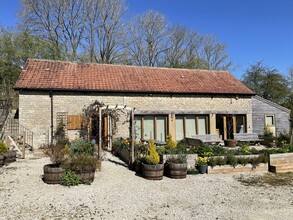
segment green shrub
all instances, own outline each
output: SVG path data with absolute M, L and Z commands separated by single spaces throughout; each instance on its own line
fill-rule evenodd
M 244 157 L 238 157 L 237 159 L 237 163 L 240 164 L 242 164 L 244 166 L 248 164 L 250 160 L 250 158 Z
M 227 152 L 228 151 L 224 148 L 220 146 L 214 146 L 211 148 L 214 155 L 217 156 L 221 156 L 226 154 Z
M 288 144 L 290 143 L 291 135 L 289 133 L 285 132 L 282 133 L 281 131 L 277 138 L 277 142 L 278 146 L 285 146 L 283 145 Z
M 217 158 L 213 157 L 211 157 L 210 159 L 209 157 L 208 164 L 208 165 L 212 167 L 216 166 L 218 161 L 217 162 Z
M 81 139 L 79 139 L 72 142 L 71 143 L 69 147 L 70 151 L 72 155 L 77 156 L 82 154 L 93 155 L 93 154 L 95 150 L 94 146 L 91 142 Z
M 80 155 L 74 156 L 69 159 L 65 164 L 64 162 L 63 168 L 68 169 L 75 171 L 87 169 L 96 170 L 97 168 L 98 159 L 93 156 L 86 154 L 82 154 Z
M 159 163 L 160 162 L 160 158 L 159 155 L 156 150 L 156 145 L 154 143 L 153 139 L 150 139 L 148 145 L 148 152 L 145 158 L 145 160 L 148 164 L 152 164 L 155 165 Z
M 250 148 L 249 145 L 246 144 L 242 145 L 241 150 L 241 151 L 243 155 L 247 155 L 251 154 Z
M 75 172 L 71 170 L 67 170 L 61 175 L 60 180 L 61 178 L 61 184 L 67 186 L 72 186 L 77 185 L 81 183 L 81 179 L 77 176 Z
M 6 147 L 6 143 L 5 145 L 1 140 L 0 142 L 0 155 L 2 155 L 8 152 L 9 150 L 7 146 Z
M 178 142 L 176 148 L 176 153 L 178 154 L 182 154 L 187 153 L 188 145 L 184 142 L 186 141 L 182 140 Z
M 222 166 L 222 165 L 226 165 L 227 163 L 227 158 L 225 155 L 224 157 L 220 156 L 221 157 L 217 157 L 217 165 Z
M 203 157 L 205 156 L 207 152 L 213 152 L 212 147 L 211 147 L 207 145 L 202 145 L 204 146 L 196 146 L 194 149 L 194 153 L 195 153 L 199 154 L 197 155 Z
M 167 138 L 166 143 L 166 148 L 172 149 L 176 148 L 176 142 L 172 139 L 172 135 L 167 135 L 167 136 L 166 140 Z
M 259 154 L 259 152 L 256 148 L 252 147 L 250 150 L 251 154 Z
M 227 154 L 226 159 L 227 157 L 227 164 L 229 164 L 231 166 L 235 168 L 236 167 L 238 163 L 237 164 L 237 159 L 235 155 L 231 154 Z

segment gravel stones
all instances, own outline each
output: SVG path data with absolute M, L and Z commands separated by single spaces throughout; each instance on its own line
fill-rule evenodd
M 70 187 L 58 185 L 48 185 L 42 181 L 43 165 L 49 163 L 49 158 L 41 158 L 37 159 L 29 156 L 24 160 L 20 160 L 0 168 L 0 219 L 121 219 L 290 219 L 293 215 L 293 203 L 292 188 L 286 187 L 250 187 L 241 185 L 233 175 L 216 174 L 210 175 L 188 175 L 186 179 L 172 179 L 165 177 L 160 181 L 152 181 L 144 179 L 122 165 L 120 160 L 110 154 L 106 154 L 107 160 L 102 162 L 102 171 L 96 173 L 94 182 L 90 185 L 81 185 Z

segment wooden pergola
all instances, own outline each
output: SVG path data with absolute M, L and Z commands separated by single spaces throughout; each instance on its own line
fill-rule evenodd
M 124 110 L 130 112 L 131 116 L 131 135 L 130 140 L 131 138 L 130 158 L 129 165 L 131 165 L 134 161 L 134 134 L 135 136 L 134 127 L 134 114 L 135 108 L 127 107 L 126 105 L 124 106 L 115 105 L 117 106 L 112 106 L 106 105 L 108 106 L 99 107 L 99 138 L 98 151 L 99 159 L 101 159 L 102 141 L 102 131 L 101 133 L 102 127 L 102 121 L 101 119 L 102 115 L 102 111 L 108 109 L 117 109 Z

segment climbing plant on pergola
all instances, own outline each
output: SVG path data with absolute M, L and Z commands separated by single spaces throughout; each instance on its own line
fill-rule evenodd
M 101 120 L 103 116 L 107 116 L 111 118 L 111 120 L 112 134 L 116 134 L 117 130 L 118 130 L 117 125 L 117 123 L 119 120 L 120 113 L 124 113 L 124 111 L 130 112 L 131 114 L 131 130 L 130 137 L 131 141 L 130 162 L 131 165 L 134 160 L 134 109 L 126 106 L 127 105 L 121 106 L 117 105 L 113 106 L 106 105 L 102 102 L 100 102 L 96 100 L 91 104 L 87 107 L 83 109 L 84 115 L 84 119 L 83 127 L 86 134 L 88 141 L 91 137 L 90 136 L 91 122 L 92 118 L 94 118 L 98 119 L 99 123 L 99 130 L 98 147 L 98 151 L 99 159 L 101 156 L 102 134 L 101 136 L 102 127 Z

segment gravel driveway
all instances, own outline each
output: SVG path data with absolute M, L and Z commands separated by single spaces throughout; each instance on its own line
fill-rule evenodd
M 275 219 L 289 220 L 293 218 L 293 189 L 289 187 L 250 187 L 241 185 L 233 175 L 214 174 L 206 175 L 188 175 L 186 179 L 176 180 L 165 177 L 160 181 L 152 181 L 143 179 L 130 170 L 117 158 L 107 153 L 107 160 L 102 162 L 102 171 L 96 173 L 95 181 L 90 185 L 82 185 L 71 187 L 67 187 L 59 185 L 47 185 L 41 179 L 43 172 L 43 165 L 49 163 L 49 158 L 34 158 L 29 156 L 24 160 L 20 160 L 7 166 L 0 168 L 0 219 L 121 219 L 229 219 Z

